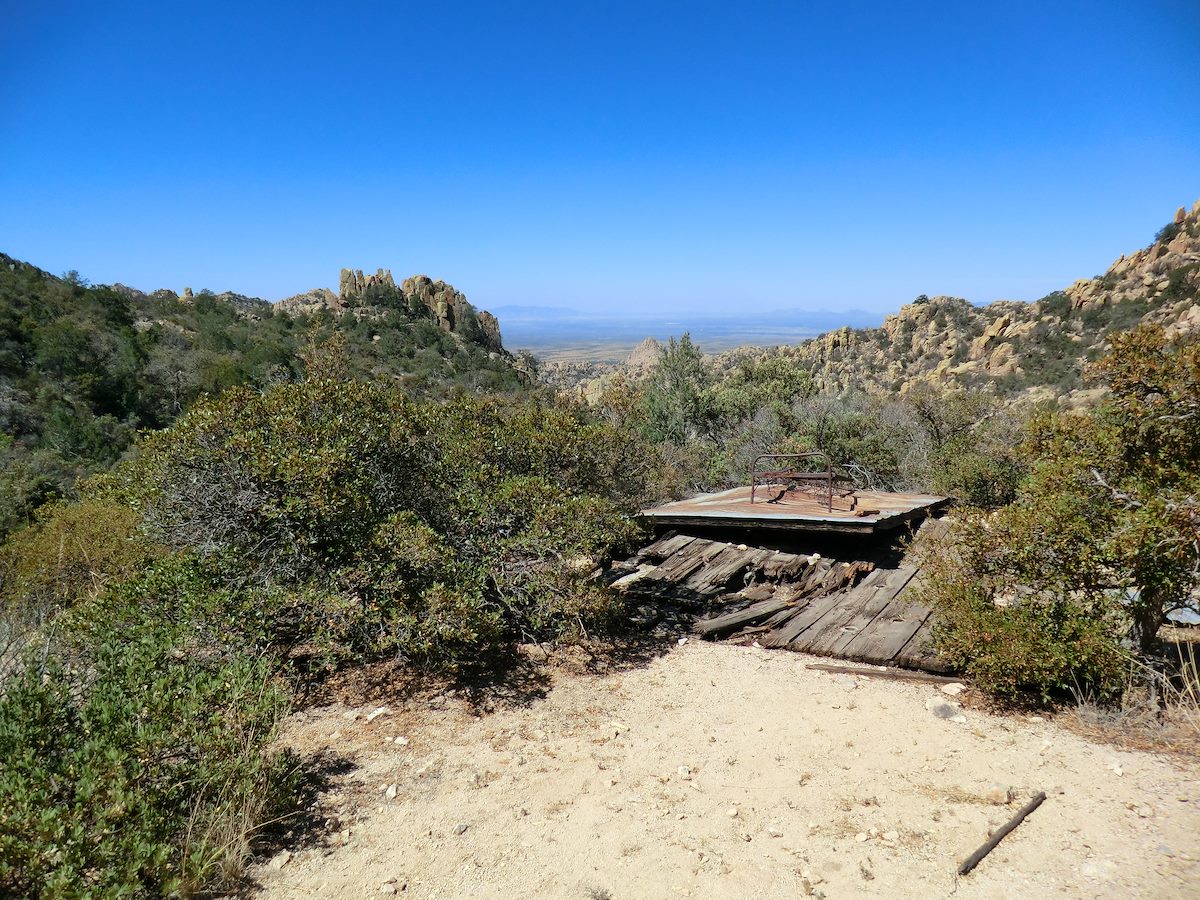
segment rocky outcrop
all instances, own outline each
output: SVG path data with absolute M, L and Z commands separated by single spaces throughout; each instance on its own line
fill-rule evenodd
M 498 319 L 490 312 L 484 310 L 477 313 L 479 325 L 484 337 L 484 345 L 494 352 L 503 352 L 502 338 Z
M 1194 294 L 1200 287 L 1200 199 L 1189 211 L 1180 206 L 1170 223 L 1160 231 L 1153 244 L 1128 256 L 1122 255 L 1112 264 L 1104 275 L 1096 278 L 1078 280 L 1065 290 L 1075 309 L 1084 309 L 1124 302 L 1154 302 L 1173 290 Z
M 307 292 L 295 295 L 282 300 L 275 304 L 275 314 L 302 315 L 312 315 L 323 311 L 340 312 L 343 308 L 338 295 L 326 288 L 317 288 Z
M 630 373 L 639 376 L 647 375 L 657 366 L 662 355 L 662 348 L 659 342 L 653 337 L 647 337 L 630 352 L 625 364 Z
M 364 275 L 362 270 L 344 268 L 340 270 L 338 294 L 322 287 L 279 301 L 274 308 L 278 314 L 298 315 L 328 312 L 336 315 L 351 314 L 358 318 L 373 318 L 382 313 L 377 303 L 400 307 L 413 316 L 425 315 L 443 331 L 478 344 L 495 353 L 504 353 L 499 323 L 495 316 L 485 311 L 476 310 L 463 294 L 447 283 L 422 275 L 414 275 L 397 285 L 390 270 L 380 268 L 373 274 Z
M 390 270 L 378 269 L 374 275 L 364 275 L 363 270 L 353 270 L 344 268 L 340 270 L 339 285 L 339 300 L 342 306 L 349 306 L 362 299 L 369 289 L 376 286 L 389 288 L 394 291 L 396 287 Z

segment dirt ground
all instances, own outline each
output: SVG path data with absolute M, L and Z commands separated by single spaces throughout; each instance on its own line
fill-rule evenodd
M 329 705 L 298 713 L 288 724 L 287 739 L 304 750 L 325 747 L 342 766 L 319 803 L 328 829 L 252 870 L 262 897 L 565 898 L 827 898 L 1200 897 L 1200 765 L 1089 742 L 1042 718 L 939 707 L 965 698 L 944 695 L 939 686 L 829 674 L 805 668 L 818 660 L 798 654 L 692 641 L 624 670 L 597 675 L 551 666 L 544 697 L 482 710 L 460 698 L 426 694 L 400 701 L 382 696 L 360 706 Z M 1040 789 L 1049 798 L 968 876 L 955 877 L 958 864 Z

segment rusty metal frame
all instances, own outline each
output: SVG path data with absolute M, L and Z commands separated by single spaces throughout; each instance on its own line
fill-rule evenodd
M 823 500 L 827 510 L 832 512 L 835 480 L 831 459 L 826 453 L 819 451 L 788 454 L 761 454 L 754 459 L 750 467 L 751 504 L 755 502 L 756 489 L 759 485 L 782 484 L 789 487 L 795 483 L 800 489 L 810 493 L 815 493 Z M 780 461 L 781 460 L 822 459 L 825 463 L 824 471 L 806 471 L 793 466 L 766 469 L 760 468 L 760 462 L 766 460 Z

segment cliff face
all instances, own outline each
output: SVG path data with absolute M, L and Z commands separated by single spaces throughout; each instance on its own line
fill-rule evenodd
M 344 268 L 340 272 L 338 293 L 320 288 L 279 301 L 275 306 L 275 313 L 291 315 L 311 314 L 326 311 L 336 315 L 351 314 L 358 318 L 369 318 L 379 315 L 385 308 L 400 308 L 415 316 L 426 316 L 445 332 L 479 344 L 493 352 L 504 353 L 498 320 L 489 312 L 477 310 L 463 294 L 445 282 L 421 274 L 410 277 L 397 286 L 390 270 L 377 269 L 376 273 L 364 275 L 363 271 Z

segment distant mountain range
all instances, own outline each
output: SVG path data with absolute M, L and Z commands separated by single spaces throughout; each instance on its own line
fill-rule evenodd
M 757 312 L 746 315 L 691 315 L 679 312 L 645 315 L 600 314 L 563 307 L 509 305 L 493 309 L 502 324 L 506 343 L 510 348 L 528 349 L 545 360 L 586 359 L 611 362 L 622 359 L 647 336 L 662 341 L 686 332 L 707 351 L 716 352 L 746 345 L 774 345 L 798 342 L 839 326 L 866 327 L 878 325 L 882 320 L 882 314 L 856 310 L 843 311 L 786 309 Z

